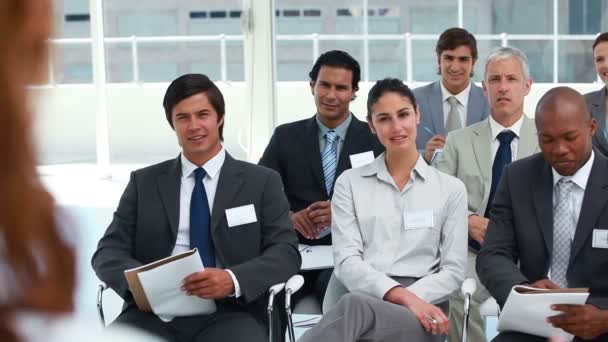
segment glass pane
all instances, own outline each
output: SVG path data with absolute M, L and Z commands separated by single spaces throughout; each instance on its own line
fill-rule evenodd
M 464 28 L 478 34 L 497 34 L 505 32 L 511 34 L 551 34 L 553 31 L 553 0 L 537 0 L 533 1 L 525 0 L 464 0 Z
M 608 31 L 608 1 L 602 0 L 559 0 L 558 4 L 559 16 L 559 21 L 558 25 L 560 34 L 595 34 L 599 32 L 603 32 Z
M 406 54 L 405 43 L 404 41 L 369 41 L 369 48 L 370 64 L 369 69 L 370 75 L 369 80 L 373 82 L 388 77 L 396 77 L 405 80 L 406 76 L 405 58 Z
M 458 25 L 457 8 L 457 1 L 441 2 L 436 2 L 418 1 L 414 3 L 409 2 L 401 6 L 409 6 L 409 17 L 410 21 L 406 27 L 409 32 L 421 34 L 439 34 L 448 28 L 453 27 Z
M 90 37 L 90 26 L 89 3 L 88 1 L 76 0 L 54 0 L 54 6 L 55 28 L 54 36 L 58 38 L 81 38 Z
M 436 40 L 412 40 L 413 74 L 414 72 L 413 79 L 417 82 L 430 82 L 435 81 L 438 77 L 438 67 L 435 51 Z
M 308 41 L 286 41 L 280 40 L 276 42 L 277 81 L 308 81 L 308 73 L 314 62 L 312 51 L 312 42 Z
M 495 40 L 477 40 L 478 56 L 478 60 L 474 66 L 474 70 L 473 81 L 476 82 L 480 82 L 484 79 L 485 65 L 486 61 L 490 51 L 497 47 L 501 46 L 501 41 Z
M 90 44 L 72 44 L 59 46 L 53 43 L 52 50 L 53 83 L 92 83 L 92 65 L 91 48 Z
M 516 47 L 523 51 L 527 55 L 532 79 L 537 83 L 553 83 L 553 41 L 546 40 L 544 41 L 518 41 L 515 40 L 509 41 L 509 45 Z
M 363 42 L 360 40 L 344 40 L 336 41 L 329 40 L 325 41 L 321 41 L 319 44 L 319 49 L 320 53 L 335 49 L 344 51 L 350 54 L 354 59 L 358 61 L 361 67 L 361 79 L 364 80 L 366 76 L 364 74 L 364 61 Z M 308 75 L 309 70 L 306 70 L 306 75 Z M 309 68 L 313 66 L 310 64 Z
M 559 52 L 559 77 L 558 82 L 569 83 L 590 83 L 595 81 L 597 76 L 594 66 L 594 62 L 592 47 L 592 41 L 560 41 L 558 50 Z

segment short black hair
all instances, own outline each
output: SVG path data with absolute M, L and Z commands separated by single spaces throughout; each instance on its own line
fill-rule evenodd
M 316 82 L 320 70 L 322 66 L 327 66 L 341 68 L 352 71 L 352 87 L 354 91 L 360 90 L 358 85 L 361 78 L 361 71 L 359 63 L 349 54 L 346 52 L 338 50 L 331 50 L 320 55 L 315 62 L 309 74 L 310 79 L 312 82 Z
M 370 90 L 368 94 L 367 103 L 367 119 L 371 122 L 372 106 L 377 103 L 380 97 L 386 93 L 393 92 L 408 98 L 412 104 L 414 108 L 418 108 L 414 94 L 410 88 L 399 79 L 395 78 L 386 78 L 376 82 L 374 86 Z
M 474 35 L 470 33 L 466 30 L 458 27 L 454 27 L 446 30 L 441 34 L 437 42 L 435 49 L 438 59 L 444 51 L 449 50 L 453 50 L 461 46 L 467 46 L 470 48 L 472 57 L 474 61 L 478 59 L 478 54 L 477 43 Z
M 592 49 L 594 50 L 596 46 L 603 42 L 608 42 L 608 32 L 604 32 L 600 34 L 599 34 L 597 38 L 595 40 L 593 44 Z
M 179 77 L 172 82 L 167 89 L 163 101 L 163 105 L 168 123 L 174 128 L 172 121 L 172 110 L 176 104 L 189 97 L 201 93 L 206 93 L 208 100 L 218 114 L 218 120 L 224 117 L 225 111 L 225 104 L 223 95 L 217 86 L 210 80 L 208 76 L 201 74 L 186 74 Z M 223 129 L 224 123 L 219 128 L 220 139 L 223 141 Z

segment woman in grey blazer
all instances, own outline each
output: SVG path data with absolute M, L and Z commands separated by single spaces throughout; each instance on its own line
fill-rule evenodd
M 466 190 L 462 182 L 427 165 L 416 148 L 416 137 L 420 116 L 413 93 L 399 79 L 383 79 L 371 88 L 368 98 L 368 124 L 387 151 L 369 164 L 345 171 L 337 180 L 332 201 L 332 221 L 335 276 L 345 287 L 345 293 L 335 307 L 326 313 L 318 325 L 305 334 L 301 341 L 395 341 L 399 340 L 420 341 L 443 341 L 449 328 L 447 313 L 447 297 L 458 288 L 463 280 L 466 260 L 467 232 Z
M 608 156 L 608 126 L 606 124 L 608 113 L 608 32 L 604 32 L 597 37 L 593 45 L 593 51 L 595 67 L 599 77 L 603 82 L 605 86 L 601 89 L 587 94 L 585 96 L 588 108 L 592 116 L 597 122 L 597 128 L 596 133 L 593 139 L 593 144 L 603 155 Z

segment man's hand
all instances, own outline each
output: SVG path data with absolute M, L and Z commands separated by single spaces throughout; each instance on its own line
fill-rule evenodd
M 314 239 L 316 232 L 315 225 L 309 216 L 310 211 L 308 207 L 298 212 L 290 212 L 290 218 L 295 229 L 303 236 L 308 239 Z
M 601 335 L 608 333 L 608 310 L 601 310 L 593 305 L 588 304 L 582 305 L 559 304 L 552 306 L 552 309 L 564 313 L 549 317 L 546 320 L 555 327 L 560 328 L 578 337 L 585 339 L 594 339 Z
M 184 279 L 182 289 L 188 293 L 188 295 L 195 295 L 202 298 L 209 299 L 222 299 L 234 294 L 235 290 L 232 278 L 227 270 L 215 268 L 206 268 L 205 270 L 191 274 Z
M 443 148 L 446 140 L 444 136 L 438 134 L 438 135 L 433 136 L 427 143 L 425 147 L 425 151 L 424 156 L 425 161 L 430 164 L 434 151 L 437 149 Z
M 544 289 L 559 289 L 560 287 L 549 279 L 541 279 L 531 284 L 530 286 L 535 288 Z
M 319 201 L 314 203 L 309 206 L 309 215 L 308 213 L 309 218 L 314 224 L 317 231 L 323 228 L 331 226 L 331 204 L 329 200 L 325 201 Z
M 439 334 L 446 334 L 449 330 L 449 319 L 440 308 L 421 299 L 412 292 L 400 286 L 395 286 L 384 295 L 384 300 L 406 307 L 412 312 L 426 331 L 434 335 Z
M 469 236 L 473 239 L 481 244 L 483 244 L 489 221 L 490 220 L 486 218 L 478 215 L 474 214 L 468 216 L 468 222 Z

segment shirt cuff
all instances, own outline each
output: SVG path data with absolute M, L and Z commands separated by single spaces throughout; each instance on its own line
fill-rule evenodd
M 234 289 L 235 289 L 234 293 L 229 296 L 231 297 L 237 298 L 241 297 L 241 291 L 239 283 L 237 279 L 232 271 L 228 269 L 225 270 L 228 272 L 232 279 L 234 285 Z

